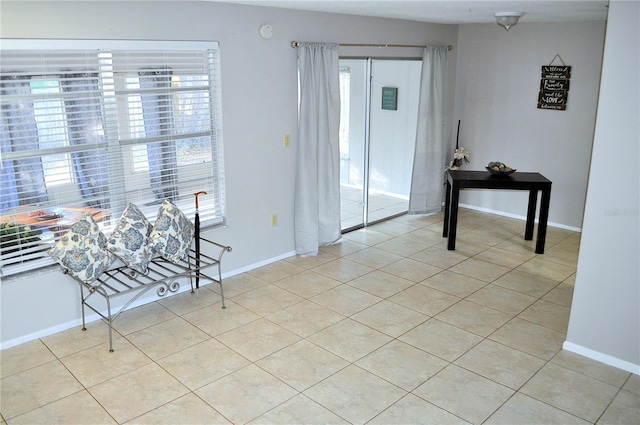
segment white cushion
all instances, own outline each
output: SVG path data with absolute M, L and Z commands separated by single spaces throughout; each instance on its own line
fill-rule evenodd
M 193 224 L 184 214 L 180 209 L 168 200 L 164 200 L 162 204 L 159 208 L 157 219 L 150 234 L 150 244 L 151 248 L 164 258 L 173 262 L 177 262 L 180 260 L 186 260 L 189 248 L 194 238 L 195 229 Z
M 110 236 L 107 245 L 107 249 L 125 263 L 131 269 L 146 275 L 149 262 L 153 259 L 154 253 L 149 244 L 148 236 L 152 229 L 152 225 L 135 204 L 129 203 L 114 230 Z
M 81 220 L 71 226 L 70 230 L 58 240 L 48 252 L 67 272 L 84 282 L 90 283 L 96 280 L 112 263 L 113 257 L 106 247 L 106 238 L 90 214 L 85 214 Z

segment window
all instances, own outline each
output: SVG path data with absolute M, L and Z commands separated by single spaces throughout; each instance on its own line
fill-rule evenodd
M 107 234 L 116 223 L 128 202 L 134 202 L 154 222 L 160 202 L 168 198 L 193 218 L 195 213 L 194 192 L 207 191 L 199 200 L 199 213 L 202 228 L 223 223 L 225 208 L 220 94 L 219 51 L 216 42 L 71 41 L 55 40 L 3 40 L 0 55 L 0 255 L 1 277 L 54 263 L 45 252 L 59 236 L 86 212 L 92 213 Z
M 59 80 L 47 80 L 31 79 L 30 84 L 30 90 L 35 95 L 41 95 L 40 99 L 35 98 L 33 102 L 33 110 L 37 131 L 37 136 L 40 148 L 60 148 L 68 146 L 68 131 L 66 127 L 58 131 L 57 126 L 66 122 L 64 118 L 64 103 L 54 95 L 60 93 Z M 72 183 L 72 176 L 68 154 L 54 154 L 43 158 L 43 171 L 46 185 Z

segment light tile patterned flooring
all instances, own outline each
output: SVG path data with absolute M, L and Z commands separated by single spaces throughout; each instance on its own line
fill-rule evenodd
M 393 196 L 373 191 L 368 195 L 368 222 L 370 223 L 402 213 L 406 213 L 408 210 L 409 201 L 401 197 L 401 195 Z M 363 191 L 351 187 L 341 186 L 340 190 L 341 210 L 341 228 L 344 230 L 362 224 L 363 218 Z
M 466 424 L 637 424 L 640 417 L 640 377 L 562 350 L 568 322 L 580 235 L 550 227 L 545 255 L 533 254 L 534 241 L 522 241 L 524 222 L 463 209 L 460 215 L 457 251 L 447 251 L 441 236 L 442 216 L 405 216 L 345 235 L 341 243 L 322 249 L 320 256 L 309 258 L 294 257 L 224 280 L 228 309 L 221 309 L 220 299 L 211 286 L 202 287 L 198 299 L 188 292 L 125 312 L 116 322 L 115 353 L 108 353 L 107 326 L 101 322 L 90 323 L 86 332 L 76 328 L 1 351 L 1 412 L 4 424 L 211 424 L 215 423 L 254 424 Z

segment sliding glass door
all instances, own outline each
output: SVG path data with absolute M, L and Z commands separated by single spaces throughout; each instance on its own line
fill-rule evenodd
M 340 129 L 340 174 L 341 196 L 341 227 L 343 231 L 363 224 L 365 200 L 364 192 L 366 175 L 365 170 L 365 148 L 369 130 L 368 124 L 369 112 L 368 114 L 369 94 L 368 84 L 369 78 L 369 60 L 348 60 L 340 59 L 340 84 L 341 106 Z
M 408 210 L 408 205 L 415 141 L 421 66 L 421 60 L 340 59 L 341 112 L 340 137 L 341 183 L 341 218 L 343 231 L 359 228 L 378 221 L 404 213 Z

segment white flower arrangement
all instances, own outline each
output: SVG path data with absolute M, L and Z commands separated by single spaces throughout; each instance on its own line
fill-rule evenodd
M 462 165 L 463 160 L 466 164 L 470 163 L 470 153 L 463 148 L 456 148 L 454 152 L 454 159 L 446 169 L 449 170 L 459 170 Z

